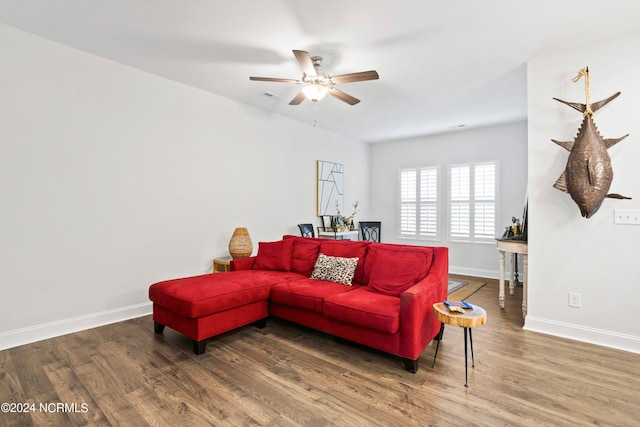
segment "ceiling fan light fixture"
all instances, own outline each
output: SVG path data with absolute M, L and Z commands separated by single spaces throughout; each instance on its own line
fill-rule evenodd
M 326 94 L 328 93 L 329 89 L 327 86 L 320 84 L 314 83 L 316 84 L 310 84 L 303 86 L 301 90 L 304 94 L 309 100 L 314 102 L 323 99 Z

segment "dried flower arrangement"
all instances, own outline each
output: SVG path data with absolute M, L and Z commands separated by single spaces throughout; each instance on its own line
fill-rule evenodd
M 353 222 L 355 215 L 359 212 L 358 207 L 359 202 L 355 201 L 352 205 L 354 209 L 353 213 L 349 216 L 344 216 L 340 211 L 338 202 L 336 202 L 336 208 L 337 216 L 341 219 L 343 223 L 348 229 L 353 230 L 354 226 Z

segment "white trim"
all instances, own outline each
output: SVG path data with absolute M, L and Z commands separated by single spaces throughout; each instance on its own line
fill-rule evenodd
M 449 274 L 456 274 L 475 277 L 484 278 L 499 279 L 499 271 L 495 270 L 480 269 L 474 268 L 459 267 L 453 266 L 449 266 Z M 506 273 L 505 273 L 506 277 L 511 277 Z M 497 293 L 496 298 L 497 300 Z
M 0 333 L 0 350 L 4 350 L 10 348 L 64 335 L 89 329 L 148 315 L 152 313 L 152 302 L 146 302 L 140 304 L 99 312 L 41 324 L 6 332 Z
M 640 354 L 640 337 L 599 329 L 545 319 L 528 316 L 525 319 L 525 324 L 523 329 L 530 331 L 541 333 L 606 347 Z

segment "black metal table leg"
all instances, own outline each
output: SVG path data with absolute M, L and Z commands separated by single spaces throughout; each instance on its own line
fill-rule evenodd
M 432 368 L 435 367 L 435 364 L 438 352 L 439 346 L 443 336 L 444 328 L 444 323 L 441 323 L 441 327 L 440 330 L 439 335 L 438 335 L 440 339 L 437 340 L 437 344 L 434 356 L 433 365 L 432 363 Z
M 472 361 L 472 368 L 475 368 L 474 353 L 473 349 L 472 330 L 473 329 L 469 328 L 469 336 L 471 353 Z
M 464 327 L 464 340 L 465 360 L 465 387 L 468 387 L 468 370 L 467 343 L 467 332 L 469 328 Z

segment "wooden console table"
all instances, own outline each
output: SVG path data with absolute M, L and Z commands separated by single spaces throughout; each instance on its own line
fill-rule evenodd
M 515 279 L 515 264 L 517 260 L 515 258 L 518 253 L 523 254 L 523 288 L 522 307 L 523 317 L 526 317 L 527 311 L 528 277 L 528 248 L 527 241 L 520 240 L 496 239 L 497 243 L 497 250 L 499 251 L 500 265 L 499 302 L 501 308 L 504 308 L 505 290 L 505 252 L 511 253 L 511 275 L 509 283 L 510 295 L 514 295 Z
M 359 230 L 353 230 L 349 231 L 318 231 L 318 237 L 325 238 L 332 238 L 338 240 L 358 240 Z

